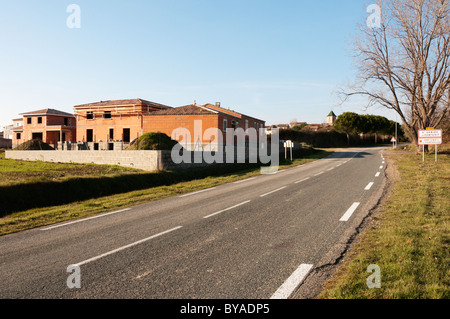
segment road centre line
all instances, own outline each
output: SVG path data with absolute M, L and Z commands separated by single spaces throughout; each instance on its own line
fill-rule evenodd
M 208 191 L 213 190 L 216 188 L 214 187 L 210 188 L 202 190 L 201 190 L 194 192 L 178 196 L 181 197 L 185 197 L 193 195 L 204 192 Z
M 205 219 L 209 218 L 210 217 L 214 216 L 221 213 L 235 208 L 243 205 L 250 202 L 250 200 L 246 200 L 248 201 L 245 201 L 241 203 L 225 209 L 221 210 L 209 215 L 202 217 Z
M 292 293 L 295 289 L 304 279 L 308 273 L 309 273 L 313 266 L 312 264 L 301 264 L 294 272 L 279 288 L 271 297 L 270 299 L 287 299 Z
M 232 183 L 237 184 L 242 183 L 252 180 L 256 179 L 256 177 L 251 177 L 253 178 L 249 178 L 242 180 L 234 182 Z
M 356 202 L 351 205 L 351 206 L 344 214 L 340 219 L 339 221 L 348 221 L 348 220 L 360 204 L 359 202 Z
M 382 164 L 379 168 L 379 169 L 383 169 L 383 165 Z
M 121 247 L 108 252 L 89 259 L 83 261 L 75 264 L 73 264 L 79 266 L 84 265 L 102 258 L 115 253 L 126 249 L 140 244 L 145 242 L 163 235 L 172 232 L 181 228 L 183 226 L 179 226 L 168 230 L 146 238 L 135 242 L 128 245 L 124 246 Z
M 320 172 L 314 175 L 314 176 L 318 176 L 324 173 L 324 171 L 323 171 L 321 172 Z
M 62 224 L 60 224 L 41 229 L 43 231 L 45 231 L 53 229 L 70 225 L 81 222 L 107 216 L 110 215 L 131 210 L 131 208 L 128 208 L 124 209 L 107 213 L 94 216 L 77 220 L 70 222 Z
M 310 177 L 306 177 L 308 178 L 305 178 L 294 183 L 297 184 L 303 182 L 309 179 L 310 179 Z
M 262 197 L 263 197 L 273 193 L 281 190 L 287 187 L 288 186 L 285 186 L 281 187 L 275 190 L 269 192 L 262 195 L 259 196 Z
M 365 190 L 371 190 L 369 189 L 373 186 L 374 182 L 370 182 L 365 188 Z
M 377 172 L 375 175 L 375 177 L 379 177 L 380 176 L 380 172 Z

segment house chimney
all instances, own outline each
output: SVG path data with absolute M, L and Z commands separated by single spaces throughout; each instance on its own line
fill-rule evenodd
M 220 102 L 216 102 L 215 105 L 216 107 L 220 107 Z

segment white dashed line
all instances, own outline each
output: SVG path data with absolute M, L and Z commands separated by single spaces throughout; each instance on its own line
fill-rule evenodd
M 77 223 L 102 217 L 127 211 L 128 211 L 132 208 L 128 208 L 124 209 L 107 213 L 86 218 L 77 220 L 70 222 L 53 226 L 41 229 L 43 231 L 44 231 L 70 225 Z
M 380 176 L 380 172 L 377 172 L 375 175 L 375 177 L 379 177 Z
M 370 182 L 365 188 L 365 190 L 371 190 L 369 189 L 373 186 L 374 182 Z
M 301 180 L 300 180 L 294 183 L 297 184 L 303 182 L 311 178 L 309 177 L 306 178 Z
M 313 266 L 312 264 L 301 264 L 287 280 L 283 284 L 271 297 L 270 299 L 287 299 L 292 293 L 298 285 L 302 282 Z
M 185 197 L 193 195 L 204 192 L 208 191 L 213 190 L 216 188 L 214 187 L 212 188 L 206 189 L 190 193 L 178 196 L 181 197 Z
M 202 217 L 205 219 L 209 218 L 216 215 L 224 212 L 235 208 L 250 202 L 250 200 L 246 201 L 241 203 L 228 208 L 221 210 L 209 215 Z
M 324 173 L 323 171 L 321 172 L 320 172 L 314 175 L 314 176 L 318 176 Z
M 348 219 L 349 219 L 360 204 L 359 202 L 356 202 L 352 204 L 352 205 L 345 213 L 341 218 L 339 221 L 348 221 Z
M 183 226 L 179 226 L 163 232 L 162 232 L 144 239 L 135 242 L 131 244 L 127 245 L 97 256 L 78 263 L 74 264 L 79 266 L 84 265 L 93 261 L 95 261 L 102 258 L 115 253 L 126 249 L 140 244 L 160 236 L 179 229 Z
M 250 178 L 234 182 L 234 184 L 237 184 L 242 183 L 256 179 L 256 177 L 252 177 L 254 178 Z
M 281 190 L 287 187 L 288 186 L 284 186 L 282 187 L 277 189 L 270 192 L 266 193 L 262 195 L 259 196 L 262 197 L 263 197 L 273 193 Z

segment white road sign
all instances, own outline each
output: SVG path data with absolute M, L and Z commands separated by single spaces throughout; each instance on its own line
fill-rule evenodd
M 438 145 L 442 144 L 442 130 L 419 130 L 418 133 L 418 144 L 421 145 Z
M 419 130 L 418 135 L 419 138 L 442 138 L 442 130 Z

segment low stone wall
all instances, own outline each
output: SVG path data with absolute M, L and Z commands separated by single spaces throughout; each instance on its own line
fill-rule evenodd
M 161 163 L 161 151 L 92 151 L 88 150 L 84 151 L 66 151 L 60 150 L 38 151 L 5 151 L 5 158 L 34 161 L 36 160 L 48 162 L 73 163 L 102 164 L 115 165 L 151 171 L 164 169 Z
M 73 163 L 96 164 L 116 165 L 148 171 L 184 169 L 211 165 L 202 160 L 200 163 L 195 163 L 195 153 L 191 152 L 191 159 L 190 163 L 183 162 L 176 165 L 172 160 L 171 155 L 171 151 L 141 150 L 126 150 L 114 151 L 90 150 L 78 151 L 56 150 L 41 151 L 32 150 L 26 151 L 10 150 L 5 152 L 5 157 L 9 159 L 32 161 L 39 161 L 61 163 Z
M 65 145 L 60 145 L 62 149 L 57 150 L 39 151 L 33 150 L 23 151 L 13 150 L 5 152 L 5 157 L 10 159 L 64 163 L 78 163 L 116 165 L 148 171 L 184 169 L 207 166 L 215 163 L 207 163 L 205 159 L 206 154 L 202 152 L 189 152 L 190 160 L 174 163 L 171 156 L 171 151 L 143 150 L 78 150 L 78 146 L 75 148 L 70 147 L 77 144 L 69 145 L 69 147 Z M 234 163 L 249 162 L 249 152 L 248 148 L 235 148 L 233 151 Z M 227 163 L 227 153 L 223 151 L 223 163 Z M 282 145 L 278 151 L 284 152 Z M 302 146 L 296 144 L 296 148 Z

